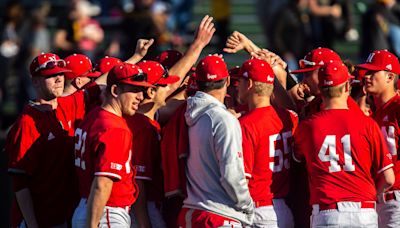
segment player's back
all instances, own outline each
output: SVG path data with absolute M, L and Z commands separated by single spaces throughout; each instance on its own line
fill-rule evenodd
M 376 201 L 376 192 L 374 182 L 374 176 L 391 164 L 385 156 L 390 156 L 384 143 L 377 124 L 370 118 L 364 116 L 350 110 L 340 109 L 335 109 L 331 110 L 324 110 L 314 115 L 308 119 L 300 123 L 298 129 L 295 134 L 295 158 L 300 160 L 304 156 L 309 175 L 311 199 L 310 204 L 332 204 L 341 201 Z
M 246 175 L 249 177 L 249 189 L 253 200 L 258 201 L 262 200 L 266 201 L 270 201 L 274 198 L 285 198 L 289 189 L 289 173 L 291 152 L 290 148 L 293 132 L 298 122 L 296 114 L 285 109 L 277 108 L 271 106 L 258 108 L 251 111 L 239 119 L 241 125 L 243 142 L 243 152 Z

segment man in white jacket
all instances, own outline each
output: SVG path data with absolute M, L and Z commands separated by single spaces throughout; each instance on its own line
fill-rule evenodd
M 244 170 L 242 151 L 242 138 L 240 125 L 237 119 L 228 111 L 223 103 L 229 83 L 229 76 L 226 64 L 223 59 L 217 56 L 207 56 L 198 63 L 196 70 L 196 78 L 199 90 L 193 97 L 188 98 L 185 118 L 189 128 L 189 139 L 190 151 L 188 156 L 186 173 L 187 179 L 187 197 L 178 219 L 178 226 L 183 227 L 241 227 L 252 223 L 254 207 L 247 185 Z

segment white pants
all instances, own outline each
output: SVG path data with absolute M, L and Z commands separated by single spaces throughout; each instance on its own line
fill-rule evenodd
M 254 218 L 252 227 L 277 228 L 290 228 L 294 227 L 294 222 L 292 213 L 289 207 L 288 207 L 283 199 L 273 199 L 273 206 L 264 206 L 255 208 L 254 214 Z
M 310 223 L 312 227 L 320 228 L 325 227 L 336 228 L 357 227 L 370 228 L 374 228 L 378 227 L 378 217 L 375 209 L 371 208 L 361 208 L 360 203 L 354 202 L 337 202 L 338 209 L 334 209 L 321 211 L 319 209 L 319 205 L 313 205 L 313 210 Z
M 147 207 L 148 215 L 150 220 L 151 226 L 155 228 L 155 227 L 160 228 L 165 228 L 166 226 L 165 222 L 160 211 L 161 210 L 157 208 L 156 203 L 152 201 L 148 201 L 147 203 Z M 137 221 L 134 214 L 133 209 L 131 212 L 132 225 L 131 228 L 135 228 L 139 226 L 137 226 Z
M 377 210 L 379 217 L 379 227 L 386 228 L 399 228 L 400 226 L 400 191 L 394 191 L 395 197 L 395 199 L 384 202 L 383 200 L 379 200 L 379 202 L 377 206 Z M 383 197 L 379 197 L 380 199 Z
M 103 211 L 103 214 L 100 220 L 98 227 L 103 228 L 129 228 L 131 223 L 129 213 L 129 209 L 127 208 L 112 207 L 106 206 Z M 78 206 L 75 210 L 72 220 L 72 228 L 82 228 L 86 227 L 87 211 L 87 199 L 82 198 Z

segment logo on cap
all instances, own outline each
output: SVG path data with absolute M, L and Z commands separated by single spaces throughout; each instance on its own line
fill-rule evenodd
M 267 81 L 272 82 L 274 81 L 274 78 L 269 75 L 267 77 Z
M 392 70 L 392 66 L 393 65 L 389 64 L 387 66 L 386 64 L 386 69 L 391 70 Z
M 207 79 L 211 79 L 210 80 L 217 78 L 217 75 L 213 74 L 215 75 L 207 74 Z
M 332 85 L 333 83 L 333 81 L 324 80 L 324 85 Z

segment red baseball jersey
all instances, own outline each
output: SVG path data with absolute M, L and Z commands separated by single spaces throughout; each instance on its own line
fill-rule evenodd
M 185 102 L 180 106 L 179 106 L 162 130 L 161 150 L 162 162 L 162 168 L 164 176 L 164 188 L 165 196 L 169 197 L 181 194 L 185 196 L 187 195 L 186 190 L 186 183 L 187 181 L 185 168 L 186 166 L 186 159 L 188 155 L 189 149 L 188 127 L 186 123 L 184 115 L 188 104 Z
M 384 138 L 388 147 L 390 153 L 391 153 L 394 165 L 395 183 L 390 190 L 400 190 L 400 161 L 398 156 L 400 128 L 399 129 L 400 119 L 400 96 L 396 95 L 391 99 L 382 107 L 378 109 L 374 112 L 372 116 L 380 127 Z
M 372 119 L 361 114 L 345 109 L 333 109 L 321 111 L 300 123 L 294 135 L 295 146 L 294 149 L 294 158 L 298 161 L 305 160 L 309 177 L 310 193 L 310 204 L 332 204 L 341 201 L 376 201 L 376 191 L 374 181 L 375 177 L 385 170 L 393 166 L 391 160 L 391 156 L 378 126 Z
M 103 176 L 111 178 L 114 182 L 112 187 L 112 191 L 106 205 L 114 207 L 121 207 L 130 206 L 135 201 L 137 193 L 137 187 L 132 180 L 136 170 L 131 165 L 132 153 L 131 149 L 132 145 L 132 135 L 126 123 L 125 119 L 107 111 L 98 106 L 86 116 L 75 133 L 75 165 L 77 170 L 79 181 L 79 189 L 82 198 L 88 198 L 90 193 L 91 185 L 95 176 Z
M 41 111 L 32 105 L 27 105 L 19 118 L 13 126 L 8 135 L 5 149 L 9 156 L 8 172 L 13 175 L 22 174 L 29 176 L 29 188 L 32 198 L 36 217 L 40 227 L 47 227 L 61 224 L 70 219 L 79 199 L 77 181 L 73 164 L 74 157 L 72 152 L 74 143 L 73 132 L 73 124 L 80 117 L 78 109 L 71 109 L 71 107 L 76 107 L 74 103 L 80 96 L 70 96 L 63 99 L 59 99 L 58 108 L 52 111 Z M 15 206 L 16 210 L 12 214 L 13 225 L 18 225 L 21 218 L 19 208 Z
M 159 123 L 157 121 L 153 120 L 142 114 L 138 113 L 131 117 L 126 117 L 128 125 L 132 132 L 133 137 L 132 144 L 133 157 L 132 161 L 133 165 L 136 169 L 136 174 L 135 179 L 146 180 L 148 181 L 146 192 L 146 197 L 148 201 L 163 201 L 163 174 L 161 168 L 160 134 L 161 130 Z
M 315 98 L 308 104 L 304 107 L 304 111 L 305 117 L 309 117 L 314 114 L 320 111 L 321 110 L 323 110 L 323 101 L 320 96 L 318 96 Z M 347 100 L 347 103 L 348 107 L 350 110 L 358 112 L 360 114 L 364 114 L 352 97 L 349 96 Z
M 298 123 L 298 117 L 296 113 L 284 109 L 276 108 L 272 106 L 257 108 L 251 111 L 239 119 L 241 125 L 243 142 L 243 154 L 245 170 L 245 174 L 249 181 L 249 190 L 254 201 L 258 201 L 271 202 L 273 198 L 284 198 L 288 194 L 289 188 L 289 173 L 291 154 L 292 136 Z

